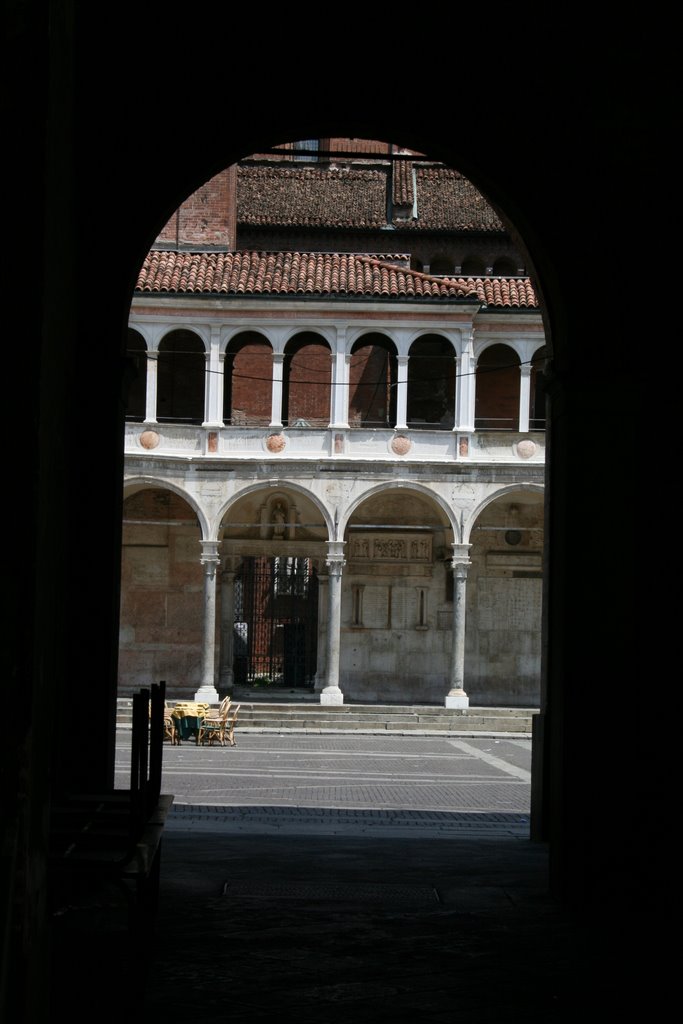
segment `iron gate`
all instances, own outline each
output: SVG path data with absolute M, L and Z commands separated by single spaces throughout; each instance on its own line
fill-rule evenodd
M 313 689 L 317 662 L 318 578 L 310 558 L 245 557 L 235 580 L 234 654 L 233 669 L 235 682 L 239 685 L 264 685 Z

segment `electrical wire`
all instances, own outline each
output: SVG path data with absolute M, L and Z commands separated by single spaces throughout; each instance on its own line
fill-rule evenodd
M 494 367 L 479 367 L 475 370 L 464 373 L 458 373 L 441 376 L 433 376 L 421 378 L 411 377 L 401 383 L 413 384 L 432 383 L 447 381 L 454 381 L 466 377 L 494 373 L 519 368 L 524 365 L 533 365 L 534 360 L 530 359 Z M 313 380 L 302 379 L 290 382 L 295 384 L 316 385 L 326 387 L 340 387 L 344 386 L 365 387 L 379 387 L 386 383 L 386 379 L 380 379 L 376 382 L 371 381 L 353 384 L 349 381 Z M 234 372 L 230 375 L 232 380 L 246 380 L 266 382 L 272 383 L 273 377 L 258 376 Z M 204 375 L 211 374 L 218 376 L 226 376 L 222 370 L 213 370 L 203 367 L 201 371 L 197 370 L 198 377 L 200 372 Z M 399 382 L 390 382 L 389 387 L 397 387 Z

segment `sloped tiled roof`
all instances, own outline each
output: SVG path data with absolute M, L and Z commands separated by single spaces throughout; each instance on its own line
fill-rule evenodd
M 495 212 L 472 184 L 457 171 L 440 166 L 418 166 L 413 184 L 413 161 L 397 161 L 392 174 L 388 168 L 335 168 L 312 166 L 240 165 L 237 172 L 237 221 L 244 226 L 342 228 L 351 229 L 380 229 L 387 226 L 389 187 L 393 203 L 404 208 L 417 200 L 417 214 L 415 218 L 394 217 L 391 223 L 396 230 L 407 230 L 500 232 L 506 230 Z
M 411 270 L 368 256 L 357 254 L 284 252 L 203 252 L 199 253 L 153 250 L 146 258 L 135 285 L 137 294 L 166 294 L 280 296 L 339 296 L 396 299 L 467 299 L 502 308 L 537 308 L 538 303 L 528 278 L 441 278 Z
M 467 230 L 488 232 L 505 230 L 504 226 L 493 209 L 471 182 L 456 171 L 441 167 L 418 166 L 416 170 L 417 218 L 402 225 L 414 229 L 453 230 L 462 231 Z
M 374 170 L 349 169 L 327 169 L 315 167 L 287 166 L 239 166 L 237 174 L 237 223 L 251 225 L 380 228 L 386 224 L 386 173 Z

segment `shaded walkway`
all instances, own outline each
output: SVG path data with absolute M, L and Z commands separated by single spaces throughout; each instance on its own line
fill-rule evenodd
M 425 839 L 298 836 L 242 836 L 203 832 L 198 836 L 171 830 L 166 838 L 156 952 L 144 1004 L 149 1020 L 261 1022 L 285 1015 L 310 1024 L 413 1021 L 506 1024 L 512 1020 L 552 1024 L 600 1009 L 613 1011 L 621 996 L 615 980 L 619 952 L 603 934 L 612 922 L 582 921 L 558 908 L 547 896 L 546 848 L 505 834 L 489 839 L 464 838 L 438 842 Z

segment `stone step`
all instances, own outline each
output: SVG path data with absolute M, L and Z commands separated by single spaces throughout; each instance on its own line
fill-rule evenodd
M 531 735 L 532 718 L 538 709 L 473 707 L 457 710 L 434 705 L 370 705 L 352 704 L 323 706 L 318 703 L 290 703 L 246 701 L 234 696 L 233 704 L 240 703 L 239 730 L 244 731 L 280 732 L 288 730 L 303 732 L 335 731 L 342 732 L 356 731 L 377 733 L 390 732 L 488 732 Z M 130 726 L 132 717 L 132 701 L 121 698 L 117 703 L 117 725 L 124 727 Z

